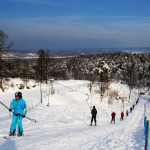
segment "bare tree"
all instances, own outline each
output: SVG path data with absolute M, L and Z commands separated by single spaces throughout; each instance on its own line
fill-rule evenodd
M 49 71 L 49 67 L 51 60 L 50 54 L 49 51 L 46 51 L 42 49 L 41 48 L 38 52 L 39 57 L 37 61 L 36 71 L 37 73 L 38 79 L 42 82 L 44 80 L 46 80 L 46 84 L 47 83 Z
M 123 79 L 128 85 L 130 89 L 129 96 L 129 100 L 130 102 L 131 92 L 132 88 L 136 85 L 137 81 L 136 65 L 136 62 L 129 61 L 126 66 L 126 67 L 123 72 Z
M 48 83 L 48 79 L 50 70 L 51 62 L 52 64 L 52 59 L 50 51 L 46 50 L 45 53 L 45 58 L 46 56 L 45 63 L 45 68 L 46 70 L 45 75 L 46 85 Z
M 4 51 L 9 49 L 13 44 L 13 42 L 10 43 L 8 42 L 9 38 L 8 40 L 8 36 L 5 32 L 4 34 L 4 31 L 0 29 L 0 89 L 1 87 L 4 92 L 3 86 L 2 82 L 3 84 L 3 69 L 2 65 L 3 67 L 2 53 Z
M 103 95 L 104 95 L 107 84 L 109 80 L 109 68 L 107 64 L 103 61 L 100 61 L 97 67 L 93 69 L 93 73 L 94 79 L 98 81 L 99 83 L 99 88 L 101 100 L 103 99 Z
M 21 69 L 21 74 L 19 75 L 23 78 L 24 82 L 24 86 L 27 88 L 28 88 L 28 84 L 27 86 L 30 75 L 30 69 L 29 62 L 25 60 L 23 60 L 21 65 L 22 65 L 20 69 Z

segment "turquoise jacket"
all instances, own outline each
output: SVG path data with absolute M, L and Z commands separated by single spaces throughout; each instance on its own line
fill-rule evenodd
M 10 109 L 13 109 L 14 114 L 17 114 L 26 115 L 27 111 L 27 106 L 25 101 L 21 98 L 21 99 L 16 100 L 18 99 L 13 99 L 10 105 Z

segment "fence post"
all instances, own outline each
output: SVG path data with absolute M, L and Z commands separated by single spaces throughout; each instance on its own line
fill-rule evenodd
M 148 142 L 149 130 L 149 119 L 147 122 L 146 131 L 145 144 L 145 150 L 149 150 L 147 149 L 148 147 Z
M 149 128 L 149 133 L 148 140 L 149 142 L 150 140 L 150 130 Z M 148 150 L 150 149 L 150 143 L 148 142 Z
M 146 137 L 146 129 L 147 121 L 147 117 L 145 115 L 144 122 L 144 134 Z

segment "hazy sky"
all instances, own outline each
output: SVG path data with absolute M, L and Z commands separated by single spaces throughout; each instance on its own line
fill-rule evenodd
M 87 48 L 102 48 L 125 47 L 150 47 L 150 0 L 0 0 L 0 28 L 9 35 L 9 39 L 14 42 L 14 49 L 38 49 L 42 48 L 47 49 L 64 49 Z

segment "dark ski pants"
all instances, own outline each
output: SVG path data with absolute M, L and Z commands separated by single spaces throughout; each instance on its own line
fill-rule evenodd
M 95 123 L 96 125 L 96 116 L 92 116 L 91 123 L 91 125 L 94 119 Z
M 120 120 L 123 120 L 123 116 L 121 116 Z
M 112 117 L 111 123 L 114 121 L 115 124 L 115 117 Z

